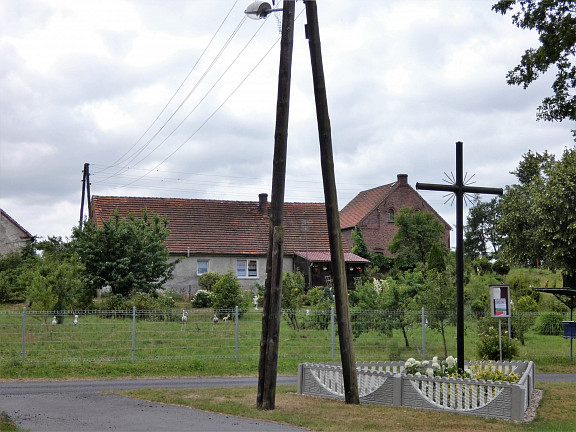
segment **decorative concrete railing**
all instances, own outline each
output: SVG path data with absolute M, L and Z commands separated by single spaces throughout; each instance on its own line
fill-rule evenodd
M 417 408 L 451 412 L 516 421 L 522 421 L 529 404 L 534 385 L 534 362 L 512 361 L 514 362 L 494 362 L 483 365 L 506 373 L 513 372 L 521 376 L 518 383 L 453 378 L 418 376 L 405 374 L 403 362 L 383 362 L 357 363 L 357 371 L 360 402 L 364 403 Z M 341 365 L 336 363 L 305 363 L 298 366 L 298 394 L 345 399 Z

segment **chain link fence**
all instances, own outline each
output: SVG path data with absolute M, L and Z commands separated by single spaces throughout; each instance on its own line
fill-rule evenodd
M 245 360 L 258 358 L 262 324 L 261 310 L 214 310 L 209 309 L 167 310 L 135 310 L 33 311 L 24 309 L 20 311 L 0 311 L 0 362 L 135 362 L 152 360 L 199 359 L 218 359 Z M 434 356 L 454 355 L 456 348 L 455 313 L 438 311 L 377 311 L 351 309 L 351 313 L 356 361 L 404 360 L 408 358 L 430 358 Z M 284 310 L 279 342 L 279 357 L 296 357 L 304 361 L 333 361 L 339 359 L 339 347 L 334 308 L 320 309 Z M 519 345 L 518 359 L 535 361 L 542 356 L 566 358 L 570 346 L 562 337 L 562 320 L 567 320 L 569 315 L 556 312 L 519 314 L 501 322 L 503 330 L 511 329 L 513 335 L 521 332 L 524 343 Z M 470 313 L 466 318 L 465 352 L 468 359 L 478 358 L 476 351 L 479 317 Z M 493 318 L 493 325 L 497 328 L 498 320 Z

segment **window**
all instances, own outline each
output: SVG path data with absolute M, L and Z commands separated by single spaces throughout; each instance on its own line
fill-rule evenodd
M 387 215 L 388 213 L 388 222 L 394 222 L 394 211 L 393 209 L 389 209 Z
M 209 270 L 209 261 L 207 260 L 198 260 L 197 263 L 197 275 L 201 275 L 208 272 Z
M 243 277 L 254 278 L 258 277 L 258 264 L 256 260 L 237 260 L 237 277 Z

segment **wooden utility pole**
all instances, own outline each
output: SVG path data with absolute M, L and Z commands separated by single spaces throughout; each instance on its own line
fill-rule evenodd
M 260 349 L 257 403 L 258 408 L 274 410 L 277 376 L 278 346 L 281 317 L 282 277 L 284 230 L 283 226 L 287 144 L 293 40 L 295 0 L 284 0 L 283 10 L 278 90 L 272 184 L 269 244 L 267 262 L 267 274 L 264 297 Z
M 456 142 L 456 182 L 451 185 L 436 184 L 416 183 L 416 189 L 453 192 L 456 196 L 456 285 L 457 307 L 457 366 L 459 371 L 464 372 L 464 278 L 463 227 L 464 226 L 463 217 L 464 193 L 481 193 L 502 195 L 504 191 L 500 188 L 492 188 L 468 186 L 464 184 L 463 165 L 463 142 Z
M 85 162 L 83 170 L 82 191 L 82 198 L 80 212 L 79 228 L 82 230 L 83 220 L 84 203 L 86 198 L 86 192 L 88 196 L 88 209 L 89 215 L 91 210 L 90 195 L 90 191 L 89 168 L 89 164 Z
M 360 404 L 356 368 L 351 325 L 351 319 L 348 302 L 346 273 L 341 233 L 334 167 L 332 142 L 321 50 L 317 11 L 317 5 L 315 0 L 305 0 L 307 20 L 306 34 L 308 39 L 311 59 L 320 147 L 323 181 L 331 257 L 332 273 L 336 307 L 344 386 L 345 400 L 347 404 Z

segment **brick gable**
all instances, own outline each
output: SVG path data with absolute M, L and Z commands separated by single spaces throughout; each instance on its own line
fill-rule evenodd
M 431 212 L 443 223 L 446 228 L 444 239 L 449 247 L 450 237 L 450 225 L 421 197 L 419 193 L 408 184 L 408 175 L 398 173 L 396 182 L 361 192 L 341 210 L 340 217 L 343 239 L 350 249 L 353 247 L 352 230 L 356 227 L 361 227 L 369 251 L 373 253 L 380 253 L 390 256 L 387 246 L 396 234 L 397 229 L 393 222 L 389 220 L 388 213 L 391 209 L 396 214 L 403 206 L 409 206 L 416 210 Z

